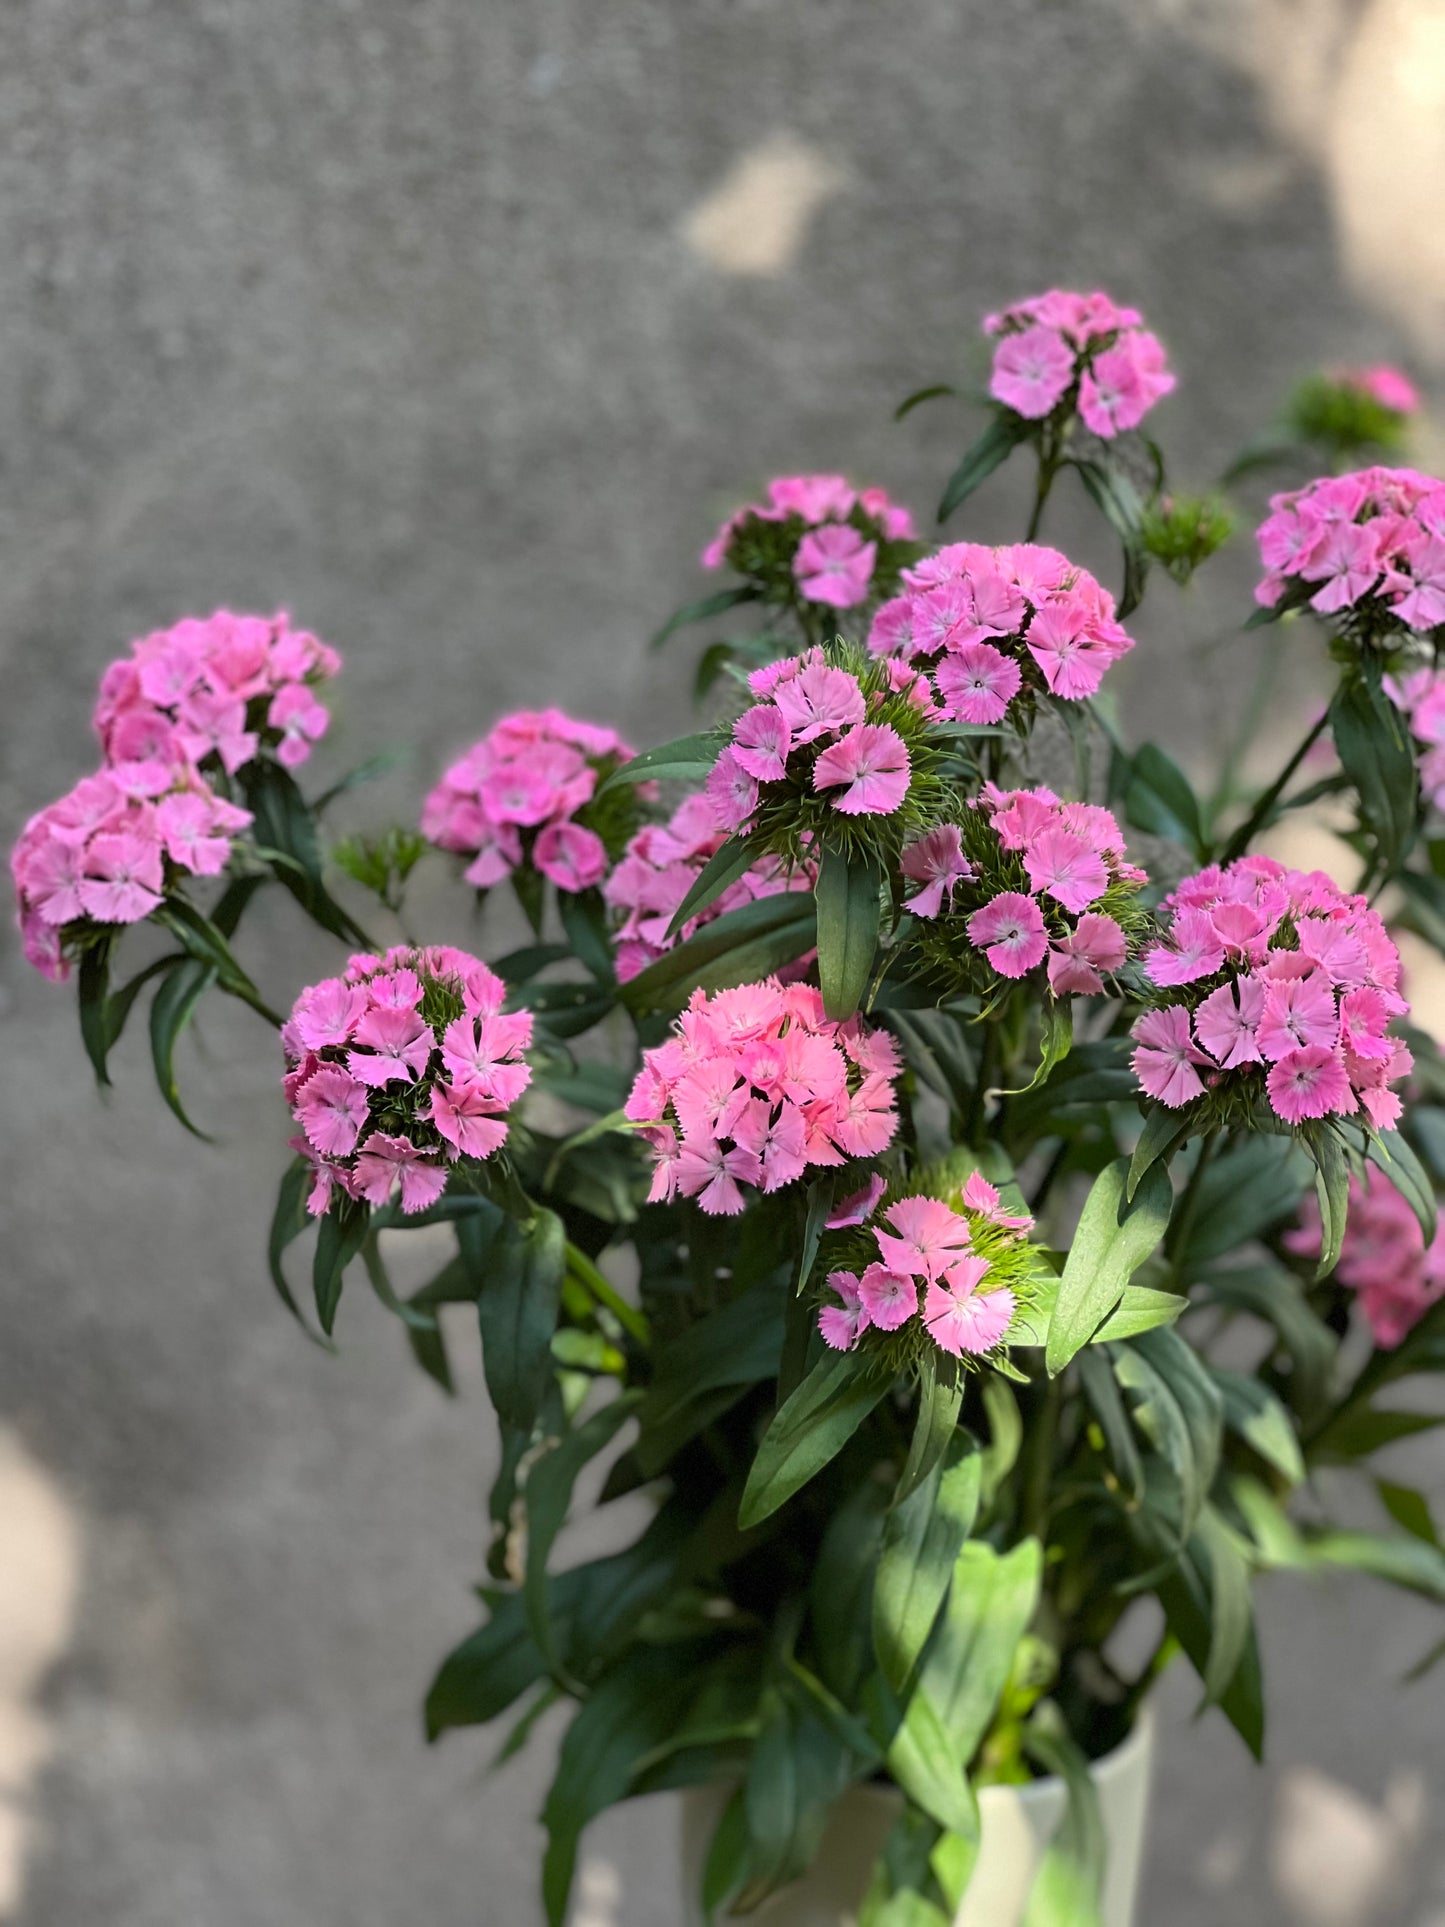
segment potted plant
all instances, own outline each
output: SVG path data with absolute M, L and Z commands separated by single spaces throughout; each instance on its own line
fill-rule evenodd
M 555 1702 L 576 1703 L 545 1809 L 544 1910 L 563 1921 L 582 1831 L 611 1802 L 679 1788 L 696 1917 L 906 1924 L 1129 1921 L 1143 1830 L 1151 1685 L 1177 1654 L 1257 1756 L 1265 1712 L 1250 1593 L 1262 1571 L 1349 1565 L 1442 1598 L 1445 1563 L 1424 1497 L 1377 1478 L 1381 1530 L 1339 1529 L 1313 1476 L 1436 1422 L 1381 1395 L 1445 1359 L 1433 1185 L 1445 1172 L 1445 1067 L 1409 1017 L 1387 913 L 1445 948 L 1441 850 L 1445 485 L 1400 467 L 1327 475 L 1275 500 L 1258 534 L 1265 571 L 1251 627 L 1307 617 L 1323 627 L 1338 686 L 1272 782 L 1200 794 L 1162 749 L 1124 743 L 1101 688 L 1152 573 L 1185 581 L 1230 532 L 1218 499 L 1174 497 L 1144 418 L 1174 384 L 1157 337 L 1105 296 L 1054 292 L 990 317 L 989 421 L 944 490 L 942 521 L 1015 452 L 1035 461 L 1035 507 L 1019 544 L 923 543 L 906 509 L 835 474 L 783 478 L 726 523 L 702 558 L 727 581 L 660 632 L 743 613 L 760 620 L 708 645 L 697 676 L 711 725 L 646 752 L 552 707 L 505 717 L 442 775 L 413 828 L 367 838 L 329 832 L 344 782 L 306 799 L 295 775 L 324 731 L 336 653 L 286 620 L 220 614 L 147 637 L 105 674 L 96 715 L 103 766 L 25 826 L 12 860 L 28 957 L 77 986 L 82 1037 L 98 1078 L 143 992 L 160 1092 L 185 1125 L 175 1045 L 209 994 L 236 996 L 274 1026 L 293 1149 L 269 1231 L 270 1274 L 297 1319 L 293 1249 L 309 1233 L 316 1336 L 330 1344 L 345 1277 L 363 1274 L 429 1374 L 450 1386 L 444 1308 L 474 1305 L 501 1448 L 479 1630 L 442 1662 L 425 1704 L 430 1736 L 510 1716 L 509 1755 Z M 438 851 L 479 896 L 509 883 L 536 939 L 491 961 L 405 932 L 406 879 Z M 237 956 L 277 885 L 342 948 L 331 972 L 273 1010 Z M 1326 793 L 1349 812 L 1358 889 L 1288 867 L 1257 848 L 1281 816 Z M 1122 595 L 1038 539 L 1052 490 L 1072 475 L 1120 542 Z M 562 1567 L 553 1549 L 585 1472 L 603 1512 L 633 1494 L 646 1523 L 605 1557 Z M 400 1297 L 387 1268 L 393 1240 L 441 1224 L 455 1250 L 428 1285 Z M 1348 457 L 1382 410 L 1322 406 L 1299 434 Z M 1328 736 L 1338 763 L 1303 769 Z

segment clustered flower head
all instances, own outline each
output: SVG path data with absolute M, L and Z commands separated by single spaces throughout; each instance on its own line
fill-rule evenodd
M 1126 859 L 1124 836 L 1111 812 L 1100 806 L 1062 800 L 1047 788 L 1006 791 L 988 782 L 960 823 L 938 825 L 903 851 L 902 873 L 919 887 L 904 907 L 930 924 L 944 918 L 925 938 L 925 949 L 935 960 L 956 969 L 970 947 L 997 978 L 1018 979 L 1046 964 L 1049 988 L 1056 997 L 1097 994 L 1104 989 L 1104 975 L 1122 968 L 1142 919 L 1134 900 L 1148 874 Z
M 845 611 L 860 605 L 895 579 L 900 545 L 912 544 L 915 532 L 910 511 L 892 502 L 883 488 L 856 490 L 842 475 L 816 474 L 778 478 L 769 483 L 767 503 L 745 505 L 726 521 L 701 556 L 703 566 L 714 570 L 725 563 L 750 580 L 766 600 L 806 602 Z
M 616 968 L 619 981 L 627 982 L 672 947 L 724 913 L 752 901 L 787 891 L 808 891 L 814 886 L 814 867 L 805 863 L 790 869 L 774 856 L 762 856 L 698 915 L 685 922 L 674 937 L 667 935 L 673 917 L 707 862 L 725 842 L 727 833 L 710 796 L 702 792 L 685 797 L 666 824 L 647 824 L 634 835 L 602 888 L 606 902 L 623 916 L 616 933 Z
M 449 1168 L 461 1159 L 487 1160 L 504 1144 L 510 1131 L 506 1115 L 529 1085 L 532 1072 L 521 1056 L 532 1040 L 532 1014 L 503 1012 L 506 984 L 483 963 L 454 947 L 400 947 L 379 956 L 361 953 L 350 958 L 344 974 L 303 989 L 281 1034 L 287 1065 L 283 1089 L 301 1133 L 291 1143 L 315 1168 L 308 1210 L 322 1216 L 336 1199 L 349 1198 L 380 1208 L 398 1196 L 404 1213 L 414 1213 L 435 1203 L 445 1189 Z
M 1411 733 L 1423 747 L 1417 760 L 1421 788 L 1437 812 L 1445 809 L 1445 671 L 1422 665 L 1397 677 L 1387 675 L 1383 680 L 1385 689 L 1407 718 Z
M 904 591 L 884 604 L 874 618 L 867 644 L 874 654 L 929 669 L 938 707 L 948 719 L 980 726 L 1000 723 L 1022 689 L 1076 701 L 1096 694 L 1105 672 L 1133 647 L 1133 641 L 1116 619 L 1114 598 L 1092 575 L 1052 548 L 1028 543 L 995 547 L 962 541 L 943 548 L 902 572 Z
M 1363 367 L 1336 366 L 1328 371 L 1328 378 L 1337 386 L 1355 391 L 1389 412 L 1406 419 L 1419 411 L 1421 398 L 1415 384 L 1400 370 L 1390 365 L 1380 364 Z
M 1341 617 L 1346 628 L 1366 641 L 1402 632 L 1429 635 L 1445 627 L 1445 483 L 1409 468 L 1372 467 L 1344 475 L 1320 477 L 1301 488 L 1271 497 L 1271 513 L 1256 532 L 1266 574 L 1255 590 L 1256 602 L 1268 608 L 1308 605 L 1319 613 Z
M 817 988 L 770 979 L 712 994 L 697 989 L 665 1043 L 647 1051 L 624 1110 L 640 1126 L 656 1160 L 649 1201 L 695 1198 L 705 1214 L 734 1215 L 744 1210 L 744 1184 L 769 1194 L 811 1173 L 878 1156 L 893 1139 L 898 1124 L 893 1081 L 902 1067 L 895 1041 L 855 1017 L 842 1022 L 827 1019 Z
M 65 796 L 30 818 L 12 850 L 10 862 L 25 955 L 44 974 L 58 981 L 68 975 L 68 957 L 100 925 L 118 926 L 141 921 L 157 908 L 181 875 L 212 876 L 221 873 L 230 857 L 232 837 L 251 822 L 251 813 L 216 795 L 198 773 L 148 758 L 103 769 L 79 782 Z
M 989 389 L 993 398 L 1029 421 L 1043 419 L 1067 402 L 1095 435 L 1107 440 L 1138 426 L 1152 407 L 1176 386 L 1161 344 L 1135 309 L 1119 307 L 1102 291 L 1087 295 L 1056 289 L 984 317 L 984 333 L 997 338 Z
M 481 890 L 502 883 L 526 862 L 563 892 L 576 893 L 600 884 L 608 868 L 608 851 L 601 833 L 578 818 L 591 802 L 602 777 L 635 755 L 621 737 L 608 727 L 576 721 L 554 707 L 539 711 L 520 711 L 506 717 L 450 767 L 424 801 L 421 832 L 439 848 L 471 856 L 465 879 Z
M 1019 1290 L 1032 1270 L 1027 1241 L 1033 1218 L 1004 1211 L 997 1188 L 975 1171 L 949 1201 L 932 1195 L 907 1195 L 887 1204 L 869 1233 L 877 1255 L 864 1237 L 852 1239 L 852 1269 L 841 1265 L 827 1271 L 827 1287 L 840 1303 L 824 1303 L 817 1323 L 825 1343 L 835 1350 L 854 1350 L 868 1333 L 930 1339 L 934 1346 L 956 1358 L 990 1352 L 1005 1339 L 1019 1305 Z
M 856 651 L 814 648 L 803 655 L 777 660 L 752 673 L 747 684 L 757 701 L 741 714 L 705 785 L 719 822 L 730 832 L 760 831 L 760 847 L 768 847 L 775 831 L 782 846 L 774 853 L 798 856 L 800 841 L 841 816 L 846 819 L 898 818 L 906 803 L 916 811 L 941 753 L 927 746 L 928 725 L 939 718 L 925 680 L 905 665 L 870 663 Z
M 1363 1116 L 1377 1131 L 1393 1127 L 1403 1107 L 1391 1087 L 1413 1067 L 1405 1043 L 1386 1034 L 1388 1023 L 1408 1009 L 1398 990 L 1401 958 L 1381 919 L 1363 896 L 1344 894 L 1325 873 L 1293 870 L 1266 856 L 1254 855 L 1188 877 L 1164 902 L 1166 936 L 1143 956 L 1144 973 L 1161 993 L 1161 1002 L 1135 1022 L 1134 1074 L 1149 1097 L 1178 1109 L 1209 1093 L 1251 1099 L 1263 1093 L 1273 1114 L 1291 1126 L 1330 1116 Z
M 1428 1249 L 1413 1209 L 1395 1186 L 1378 1171 L 1371 1170 L 1363 1183 L 1358 1176 L 1351 1176 L 1347 1219 L 1340 1254 L 1333 1276 L 1359 1293 L 1362 1308 L 1379 1348 L 1395 1349 L 1431 1306 L 1445 1296 L 1445 1221 L 1440 1226 Z M 1297 1255 L 1318 1260 L 1323 1245 L 1318 1200 L 1311 1194 L 1301 1208 L 1299 1227 L 1284 1234 L 1282 1244 Z
M 292 629 L 285 613 L 269 618 L 219 611 L 208 618 L 191 618 L 133 643 L 130 655 L 113 662 L 103 675 L 94 720 L 108 764 L 154 761 L 169 766 L 201 767 L 211 758 L 233 775 L 266 748 L 288 769 L 304 763 L 329 724 L 329 714 L 316 695 L 318 685 L 338 673 L 342 660 L 336 651 L 307 632 Z

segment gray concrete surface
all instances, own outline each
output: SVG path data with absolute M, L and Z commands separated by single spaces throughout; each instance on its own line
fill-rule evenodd
M 970 425 L 943 405 L 892 428 L 890 406 L 913 386 L 966 369 L 982 308 L 1052 281 L 1099 283 L 1142 306 L 1169 343 L 1182 386 L 1157 419 L 1184 482 L 1208 479 L 1297 371 L 1324 360 L 1405 355 L 1439 402 L 1445 272 L 1434 220 L 1445 55 L 1435 0 L 959 3 L 501 0 L 10 0 L 0 18 L 0 820 L 9 828 L 82 772 L 95 674 L 128 638 L 194 607 L 283 604 L 348 654 L 323 772 L 396 742 L 416 756 L 360 807 L 410 813 L 436 764 L 509 704 L 556 699 L 657 740 L 685 720 L 685 674 L 647 662 L 641 637 L 699 582 L 691 560 L 718 513 L 776 468 L 844 465 L 926 509 Z M 494 1780 L 475 1737 L 424 1750 L 416 1711 L 433 1659 L 470 1625 L 492 1436 L 473 1370 L 453 1407 L 410 1368 L 395 1328 L 359 1299 L 345 1307 L 339 1360 L 308 1348 L 269 1296 L 261 1244 L 285 1134 L 268 1055 L 239 1015 L 210 1015 L 184 1074 L 220 1144 L 185 1142 L 149 1090 L 140 1037 L 129 1040 L 107 1105 L 88 1088 L 70 998 L 29 975 L 7 937 L 0 990 L 3 1151 L 0 1418 L 75 1522 L 76 1580 L 28 1693 L 45 1738 L 6 1795 L 24 1856 L 21 1927 L 525 1927 L 550 1735 Z M 1260 1772 L 1172 1680 L 1145 1923 L 1444 1922 L 1442 1677 L 1402 1689 L 1398 1677 L 1440 1631 L 1429 1608 L 1346 1581 L 1266 1593 L 1272 1759 Z M 1130 722 L 1201 758 L 1260 640 L 1225 640 L 1251 581 L 1244 549 L 1187 599 L 1161 587 L 1120 680 Z M 637 1807 L 597 1827 L 588 1926 L 674 1927 L 671 1844 L 656 1810 Z M 331 954 L 288 924 L 252 954 L 278 1000 Z M 1007 478 L 977 503 L 975 533 L 1014 531 L 1018 492 Z M 461 934 L 469 913 L 439 882 L 427 889 L 427 929 Z M 1085 517 L 1068 509 L 1055 532 L 1084 559 L 1111 561 Z M 1413 1474 L 1439 1489 L 1441 1454 L 1420 1449 Z

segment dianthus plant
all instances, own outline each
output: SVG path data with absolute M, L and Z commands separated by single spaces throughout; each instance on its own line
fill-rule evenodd
M 83 1037 L 100 1078 L 145 993 L 161 1093 L 179 1113 L 175 1045 L 215 988 L 277 1025 L 275 1147 L 292 1146 L 268 1237 L 271 1276 L 293 1312 L 295 1248 L 309 1236 L 317 1337 L 330 1346 L 346 1277 L 358 1267 L 442 1388 L 470 1306 L 497 1428 L 482 1624 L 439 1668 L 425 1705 L 430 1736 L 512 1716 L 509 1755 L 556 1700 L 572 1708 L 545 1811 L 544 1909 L 561 1927 L 583 1827 L 611 1801 L 712 1780 L 726 1791 L 702 1896 L 709 1918 L 745 1914 L 807 1870 L 833 1802 L 860 1780 L 892 1782 L 902 1814 L 857 1911 L 870 1926 L 948 1927 L 979 1846 L 978 1786 L 1062 1771 L 1075 1811 L 1043 1862 L 1030 1922 L 1096 1921 L 1101 1871 L 1087 1764 L 1119 1743 L 1175 1655 L 1256 1754 L 1267 1702 L 1250 1601 L 1261 1573 L 1351 1565 L 1445 1601 L 1445 1563 L 1424 1498 L 1370 1469 L 1375 1451 L 1435 1421 L 1396 1388 L 1445 1364 L 1445 1280 L 1434 1203 L 1445 1168 L 1445 1064 L 1410 1018 L 1396 927 L 1445 950 L 1444 484 L 1407 468 L 1320 475 L 1263 506 L 1256 646 L 1273 649 L 1276 619 L 1316 626 L 1334 696 L 1272 781 L 1205 792 L 1157 744 L 1126 745 L 1116 687 L 1180 674 L 1123 626 L 1157 560 L 1181 584 L 1232 526 L 1214 497 L 1173 495 L 1145 424 L 1175 384 L 1158 336 L 1108 296 L 1051 290 L 988 318 L 987 423 L 943 491 L 948 517 L 1012 454 L 1034 460 L 1034 513 L 1017 543 L 926 545 L 906 508 L 836 473 L 783 476 L 725 521 L 702 560 L 722 581 L 665 627 L 730 620 L 702 654 L 697 732 L 636 754 L 612 727 L 549 708 L 468 716 L 411 822 L 334 839 L 347 777 L 306 797 L 295 773 L 332 750 L 324 696 L 341 659 L 286 620 L 221 614 L 146 637 L 105 673 L 95 714 L 101 765 L 21 828 L 12 860 L 25 954 L 51 979 L 76 972 Z M 1292 402 L 1294 447 L 1345 453 L 1406 433 L 1412 391 L 1393 370 L 1324 375 Z M 238 959 L 279 886 L 336 949 L 270 1007 Z M 1340 814 L 1339 874 L 1295 869 L 1262 846 L 1283 815 L 1323 794 Z M 407 878 L 429 860 L 479 922 L 465 951 L 407 926 Z M 1054 481 L 1070 469 L 1104 514 L 1089 567 L 1039 539 Z M 555 1545 L 585 1467 L 589 1481 L 605 1556 L 565 1564 Z M 432 1280 L 401 1295 L 392 1276 L 421 1226 L 452 1242 Z M 500 884 L 519 895 L 536 939 L 508 950 L 493 930 Z M 1379 1517 L 1336 1527 L 1330 1509 L 1349 1472 Z M 1327 731 L 1339 761 L 1319 780 L 1301 766 Z

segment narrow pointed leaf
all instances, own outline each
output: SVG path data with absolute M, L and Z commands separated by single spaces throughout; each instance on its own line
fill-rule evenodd
M 644 752 L 610 773 L 598 787 L 596 795 L 600 797 L 610 789 L 655 780 L 695 780 L 706 776 L 715 762 L 722 745 L 717 733 L 709 731 L 695 733 Z
M 185 959 L 176 965 L 159 986 L 151 1005 L 150 1030 L 153 1062 L 158 1086 L 166 1103 L 185 1128 L 202 1139 L 209 1140 L 190 1120 L 181 1102 L 173 1061 L 176 1042 L 189 1023 L 200 1000 L 217 978 L 214 967 L 193 959 Z
M 708 860 L 674 914 L 668 928 L 669 939 L 673 939 L 689 920 L 707 908 L 749 868 L 755 859 L 754 847 L 745 835 L 735 833 Z
M 758 599 L 758 591 L 749 585 L 741 585 L 721 590 L 682 606 L 650 637 L 649 650 L 659 650 L 680 628 L 711 619 L 741 605 Z
M 830 850 L 823 855 L 815 888 L 819 976 L 825 1011 L 830 1018 L 842 1020 L 854 1015 L 867 988 L 876 953 L 881 911 L 880 872 L 873 858 Z
M 975 1519 L 980 1499 L 982 1457 L 971 1437 L 955 1435 L 947 1456 L 904 1501 L 896 1500 L 887 1517 L 872 1599 L 873 1646 L 886 1680 L 901 1693 L 928 1639 L 949 1586 L 955 1563 Z
M 1156 1163 L 1144 1175 L 1131 1202 L 1125 1196 L 1128 1160 L 1120 1158 L 1109 1165 L 1099 1175 L 1087 1199 L 1064 1268 L 1046 1342 L 1046 1363 L 1050 1376 L 1056 1376 L 1092 1336 L 1119 1301 L 1132 1274 L 1149 1257 L 1162 1239 L 1172 1206 L 1172 1192 L 1166 1172 Z
M 886 1393 L 890 1381 L 855 1353 L 832 1353 L 821 1359 L 775 1415 L 761 1442 L 748 1477 L 738 1516 L 745 1531 L 771 1515 L 836 1455 Z
M 965 499 L 1005 461 L 1015 447 L 1034 432 L 1031 424 L 1010 410 L 1000 409 L 995 411 L 988 426 L 970 446 L 946 484 L 938 511 L 937 521 L 944 522 Z

